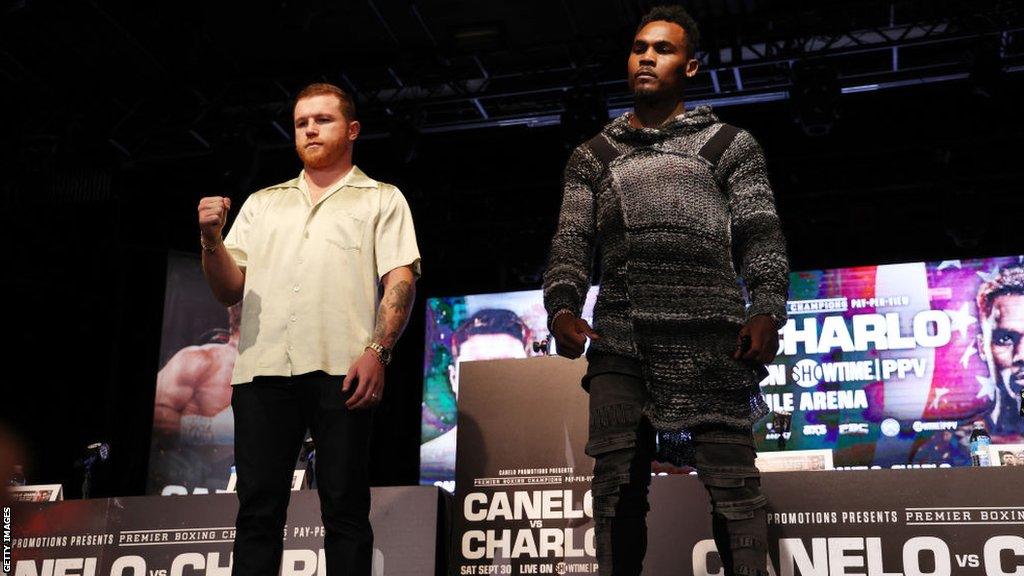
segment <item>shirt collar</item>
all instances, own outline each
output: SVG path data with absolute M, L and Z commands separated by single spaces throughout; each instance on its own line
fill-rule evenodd
M 344 177 L 339 185 L 360 188 L 377 188 L 378 182 L 369 177 L 363 172 L 363 171 L 353 164 L 353 167 L 345 177 Z
M 347 174 L 326 192 L 321 198 L 319 202 L 323 202 L 327 198 L 339 190 L 345 187 L 364 188 L 376 188 L 378 183 L 363 172 L 354 164 Z M 301 191 L 308 199 L 309 195 L 308 185 L 305 176 L 305 172 L 303 169 L 296 179 L 292 181 L 293 185 Z

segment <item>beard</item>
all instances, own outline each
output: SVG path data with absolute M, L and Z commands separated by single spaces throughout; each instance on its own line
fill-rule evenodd
M 337 142 L 323 142 L 322 145 L 316 148 L 306 148 L 296 145 L 296 151 L 305 167 L 317 169 L 328 167 L 339 162 L 343 158 L 347 148 L 345 140 Z
M 667 100 L 677 100 L 681 99 L 687 85 L 687 78 L 681 76 L 674 86 L 665 86 L 659 83 L 653 86 L 649 84 L 639 85 L 634 85 L 632 89 L 634 100 L 640 102 L 655 102 Z
M 648 101 L 661 99 L 662 92 L 655 87 L 646 85 L 642 86 L 638 86 L 634 87 L 633 92 L 634 99 L 638 101 Z

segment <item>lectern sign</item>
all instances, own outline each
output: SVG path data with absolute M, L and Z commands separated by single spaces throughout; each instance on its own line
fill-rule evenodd
M 463 363 L 460 368 L 462 384 L 459 400 L 459 412 L 454 551 L 458 574 L 596 574 L 591 487 L 593 461 L 583 453 L 587 434 L 587 395 L 578 385 L 587 365 L 582 361 L 571 362 L 559 357 Z

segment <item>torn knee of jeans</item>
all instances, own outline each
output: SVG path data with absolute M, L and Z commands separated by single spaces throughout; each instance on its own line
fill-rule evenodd
M 591 411 L 590 418 L 590 424 L 591 430 L 626 427 L 634 429 L 639 425 L 642 413 L 640 407 L 632 403 L 618 403 L 600 406 Z
M 637 437 L 635 432 L 621 432 L 623 433 L 605 434 L 592 437 L 588 442 L 585 449 L 585 453 L 590 456 L 595 458 L 600 455 L 620 450 L 632 448 L 636 446 Z
M 714 513 L 719 515 L 728 520 L 748 520 L 753 518 L 756 511 L 766 506 L 767 500 L 763 494 L 756 497 L 739 500 L 718 500 L 712 503 Z

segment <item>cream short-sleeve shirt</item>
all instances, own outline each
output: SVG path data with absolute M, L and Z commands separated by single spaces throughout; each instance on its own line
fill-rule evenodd
M 379 298 L 379 281 L 387 272 L 402 266 L 411 266 L 417 277 L 420 273 L 420 258 L 411 214 L 405 198 L 395 186 L 375 181 L 354 166 L 347 175 L 313 204 L 302 172 L 296 179 L 255 192 L 247 198 L 223 243 L 245 274 L 245 279 L 238 359 L 233 370 L 232 384 L 250 383 L 255 376 L 290 376 L 321 370 L 332 375 L 343 375 L 371 341 Z

